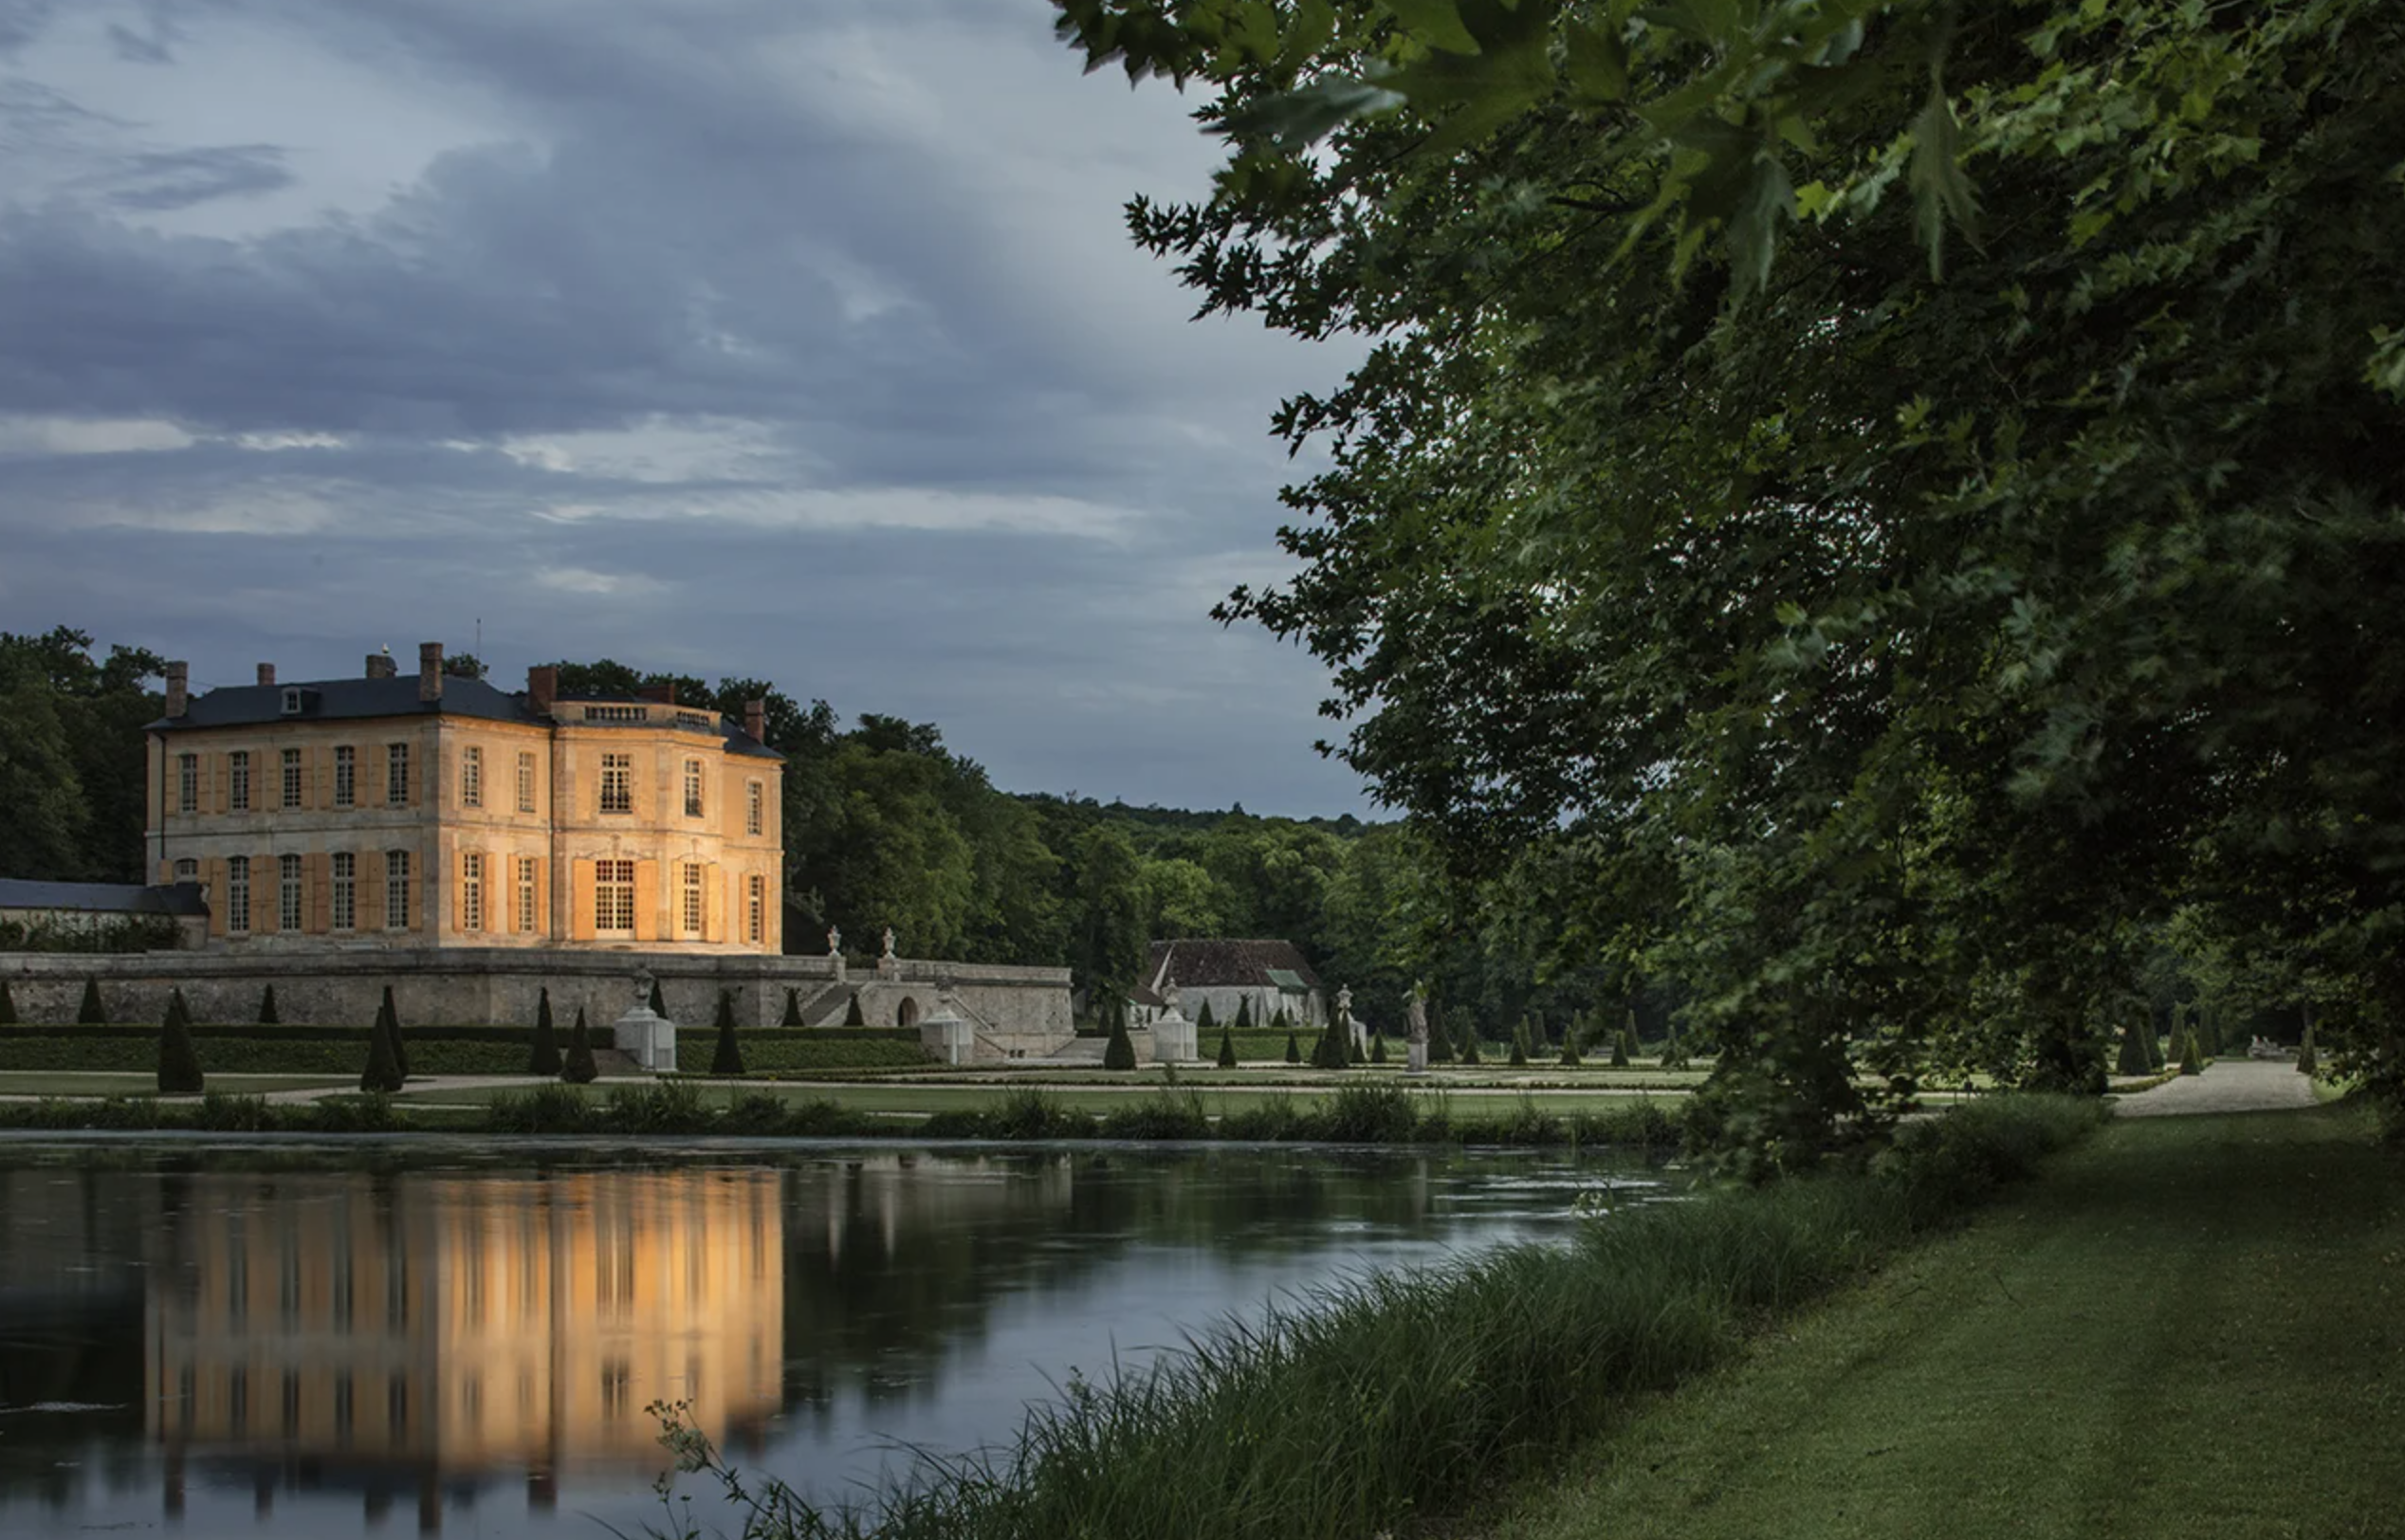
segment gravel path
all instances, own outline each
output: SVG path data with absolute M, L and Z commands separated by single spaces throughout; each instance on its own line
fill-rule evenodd
M 2120 1099 L 2116 1109 L 2119 1116 L 2205 1114 L 2291 1109 L 2316 1105 L 2311 1078 L 2297 1072 L 2293 1060 L 2260 1060 L 2233 1057 L 2217 1060 L 2198 1075 L 2180 1075 L 2153 1090 Z

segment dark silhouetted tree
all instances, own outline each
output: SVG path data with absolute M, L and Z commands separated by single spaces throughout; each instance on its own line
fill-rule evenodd
M 172 991 L 162 1026 L 156 1072 L 157 1091 L 162 1094 L 200 1094 L 204 1089 L 204 1077 L 193 1042 L 189 1013 L 179 988 Z

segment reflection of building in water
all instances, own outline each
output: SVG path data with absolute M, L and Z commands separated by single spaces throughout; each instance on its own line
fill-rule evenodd
M 584 1462 L 659 1463 L 651 1401 L 690 1401 L 700 1425 L 734 1434 L 757 1427 L 778 1408 L 782 1348 L 782 1235 L 777 1173 L 702 1170 L 676 1172 L 578 1172 L 536 1179 L 343 1176 L 199 1176 L 176 1229 L 174 1268 L 154 1292 L 148 1313 L 151 1435 L 175 1454 L 253 1456 L 324 1465 L 403 1465 L 446 1476 L 523 1465 L 542 1496 L 555 1469 Z

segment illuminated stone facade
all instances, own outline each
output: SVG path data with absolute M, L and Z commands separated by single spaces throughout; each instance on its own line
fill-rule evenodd
M 762 744 L 759 704 L 741 725 L 661 692 L 639 699 L 559 699 L 552 669 L 536 669 L 520 693 L 444 672 L 441 644 L 427 643 L 416 679 L 402 678 L 379 656 L 356 679 L 279 685 L 264 665 L 256 684 L 189 695 L 184 665 L 170 665 L 165 716 L 149 725 L 149 865 L 157 883 L 198 882 L 208 896 L 210 945 L 256 949 L 527 947 L 776 955 L 781 951 L 781 757 Z

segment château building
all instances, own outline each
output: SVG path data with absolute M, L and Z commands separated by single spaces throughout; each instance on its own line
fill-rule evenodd
M 389 654 L 370 654 L 362 677 L 279 685 L 272 665 L 260 665 L 256 684 L 189 694 L 186 664 L 168 664 L 165 715 L 148 725 L 148 862 L 156 884 L 197 883 L 207 898 L 209 945 L 256 950 L 443 947 L 628 949 L 652 953 L 779 954 L 781 950 L 780 756 L 762 743 L 764 703 L 753 702 L 741 724 L 656 688 L 633 697 L 560 698 L 555 668 L 533 668 L 519 693 L 445 672 L 442 644 L 425 643 L 415 678 L 399 676 Z

